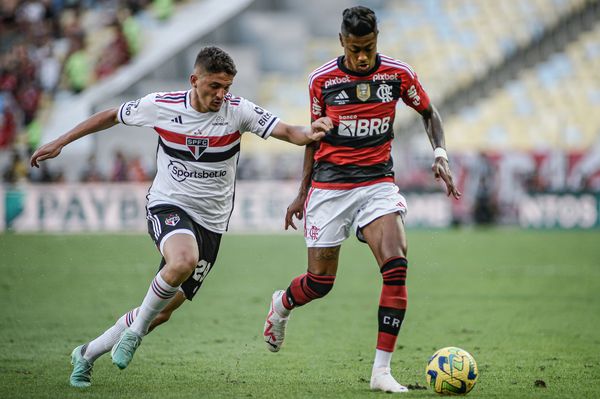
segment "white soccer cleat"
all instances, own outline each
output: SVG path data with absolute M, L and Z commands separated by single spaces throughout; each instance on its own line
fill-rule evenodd
M 290 317 L 283 317 L 278 314 L 274 306 L 275 301 L 280 301 L 284 291 L 282 290 L 278 290 L 273 293 L 268 315 L 264 327 L 263 336 L 268 349 L 272 352 L 278 352 L 280 349 L 284 339 L 286 325 Z
M 391 374 L 390 368 L 385 367 L 381 367 L 373 370 L 370 382 L 370 389 L 376 391 L 382 391 L 392 393 L 399 393 L 408 392 L 408 388 L 400 384 L 395 380 Z

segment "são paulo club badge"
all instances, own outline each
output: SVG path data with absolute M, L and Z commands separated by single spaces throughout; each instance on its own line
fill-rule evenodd
M 178 214 L 169 214 L 167 218 L 165 220 L 165 224 L 169 225 L 170 226 L 175 226 L 180 220 L 180 218 Z
M 186 137 L 186 145 L 196 160 L 198 160 L 200 157 L 209 146 L 209 139 L 205 138 Z

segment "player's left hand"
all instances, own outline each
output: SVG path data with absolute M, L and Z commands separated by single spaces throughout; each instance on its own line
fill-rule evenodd
M 452 195 L 455 199 L 459 199 L 462 194 L 456 187 L 453 181 L 452 175 L 449 166 L 448 161 L 442 157 L 437 157 L 434 162 L 432 166 L 432 170 L 437 181 L 441 179 L 443 180 L 446 186 L 447 192 L 447 196 Z
M 326 134 L 329 131 L 334 127 L 332 120 L 328 117 L 322 117 L 312 122 L 311 127 L 311 132 L 309 138 L 314 141 L 318 141 L 322 139 Z

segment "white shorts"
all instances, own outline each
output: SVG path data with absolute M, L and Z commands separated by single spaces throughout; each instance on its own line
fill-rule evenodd
M 399 213 L 403 219 L 407 212 L 407 206 L 405 198 L 399 192 L 399 188 L 393 183 L 385 182 L 347 190 L 338 190 L 311 188 L 307 197 L 304 208 L 305 221 L 304 226 L 304 233 L 307 247 L 332 247 L 340 244 L 349 237 L 350 233 L 355 231 L 358 237 L 363 242 L 361 229 L 376 219 L 384 215 L 392 213 Z

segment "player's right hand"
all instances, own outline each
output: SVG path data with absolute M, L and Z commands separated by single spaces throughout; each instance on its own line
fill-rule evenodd
M 314 141 L 318 141 L 325 137 L 326 133 L 333 129 L 334 125 L 330 117 L 322 117 L 311 123 L 311 132 L 309 137 Z
M 303 217 L 304 207 L 304 203 L 307 195 L 302 194 L 298 194 L 298 195 L 287 208 L 286 212 L 285 221 L 285 231 L 291 226 L 295 231 L 297 228 L 293 220 L 294 215 L 300 221 Z
M 32 156 L 31 155 L 30 163 L 32 167 L 39 167 L 39 162 L 44 160 L 53 158 L 59 155 L 64 145 L 59 144 L 56 140 L 51 142 L 44 145 L 36 150 Z

